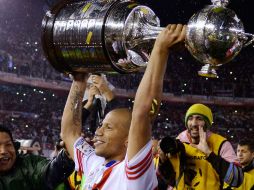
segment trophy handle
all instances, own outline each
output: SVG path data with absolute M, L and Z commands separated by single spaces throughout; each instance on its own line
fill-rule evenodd
M 246 33 L 240 33 L 239 35 L 241 40 L 243 41 L 243 47 L 246 47 L 254 42 L 254 34 Z

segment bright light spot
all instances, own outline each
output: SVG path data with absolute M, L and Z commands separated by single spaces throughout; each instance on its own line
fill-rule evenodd
M 184 82 L 184 86 L 187 86 L 186 82 L 185 84 Z
M 208 80 L 208 78 L 205 79 Z
M 26 96 L 25 92 L 23 95 L 24 96 Z
M 52 94 L 53 97 L 56 95 Z
M 34 93 L 36 90 L 37 89 L 33 89 Z
M 235 80 L 237 80 L 236 76 L 234 79 Z
M 18 95 L 19 95 L 19 92 L 15 93 Z
M 26 128 L 28 128 L 28 125 L 25 125 Z
M 158 113 L 158 117 L 159 116 L 162 114 Z
M 21 102 L 23 102 L 22 98 L 20 101 Z
M 16 70 L 16 67 L 14 67 L 14 70 Z
M 44 101 L 46 101 L 46 98 L 43 98 Z
M 233 112 L 237 113 L 239 111 L 236 110 Z
M 194 28 L 201 29 L 199 28 L 203 29 L 206 24 L 206 28 L 207 27 L 211 28 L 209 27 L 213 26 L 212 29 L 215 27 L 212 25 L 210 24 L 209 26 L 206 21 L 201 21 L 199 22 L 193 23 L 188 25 L 190 29 L 191 28 Z
M 167 121 L 170 119 L 166 118 L 166 122 Z
M 14 118 L 12 118 L 11 121 L 14 121 Z
M 232 75 L 233 73 L 231 70 L 230 74 Z
M 184 89 L 181 91 L 184 92 Z

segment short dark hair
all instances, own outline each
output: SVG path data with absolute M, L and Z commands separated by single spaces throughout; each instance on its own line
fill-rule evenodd
M 245 139 L 247 138 L 240 140 L 238 143 L 238 145 L 243 146 L 248 146 L 249 150 L 252 152 L 254 152 L 254 141 L 250 139 Z
M 0 125 L 0 132 L 4 132 L 8 134 L 10 137 L 12 142 L 14 142 L 12 134 L 10 130 L 6 127 L 2 125 Z

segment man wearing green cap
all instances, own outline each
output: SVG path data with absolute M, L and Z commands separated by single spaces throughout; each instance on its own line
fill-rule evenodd
M 238 162 L 237 157 L 232 146 L 229 141 L 225 138 L 217 134 L 211 132 L 210 129 L 213 123 L 213 117 L 212 112 L 210 108 L 202 104 L 194 104 L 187 110 L 185 118 L 185 125 L 187 129 L 181 133 L 177 137 L 180 141 L 184 143 L 187 156 L 190 158 L 186 168 L 188 168 L 186 177 L 188 182 L 189 182 L 190 186 L 196 185 L 201 187 L 203 184 L 203 189 L 207 189 L 204 187 L 220 187 L 222 183 L 222 180 L 227 184 L 233 187 L 241 184 L 243 175 L 240 167 L 238 167 Z M 193 175 L 188 175 L 188 173 L 194 172 Z M 196 183 L 201 182 L 198 184 Z
M 235 187 L 240 186 L 243 180 L 243 173 L 238 163 L 237 157 L 231 144 L 223 137 L 210 131 L 210 129 L 213 123 L 213 116 L 210 108 L 202 104 L 194 104 L 187 110 L 185 118 L 185 125 L 187 129 L 179 134 L 177 138 L 184 146 L 184 151 L 180 150 L 177 154 L 168 156 L 173 167 L 175 175 L 175 182 L 169 184 L 175 184 L 174 187 L 180 190 L 209 190 L 207 189 L 219 190 L 228 186 Z

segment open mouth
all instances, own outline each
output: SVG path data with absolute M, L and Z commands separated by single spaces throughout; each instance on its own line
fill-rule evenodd
M 3 165 L 8 163 L 11 159 L 8 157 L 3 157 L 1 158 L 0 159 L 0 164 Z
M 199 134 L 199 131 L 191 131 L 192 134 Z

